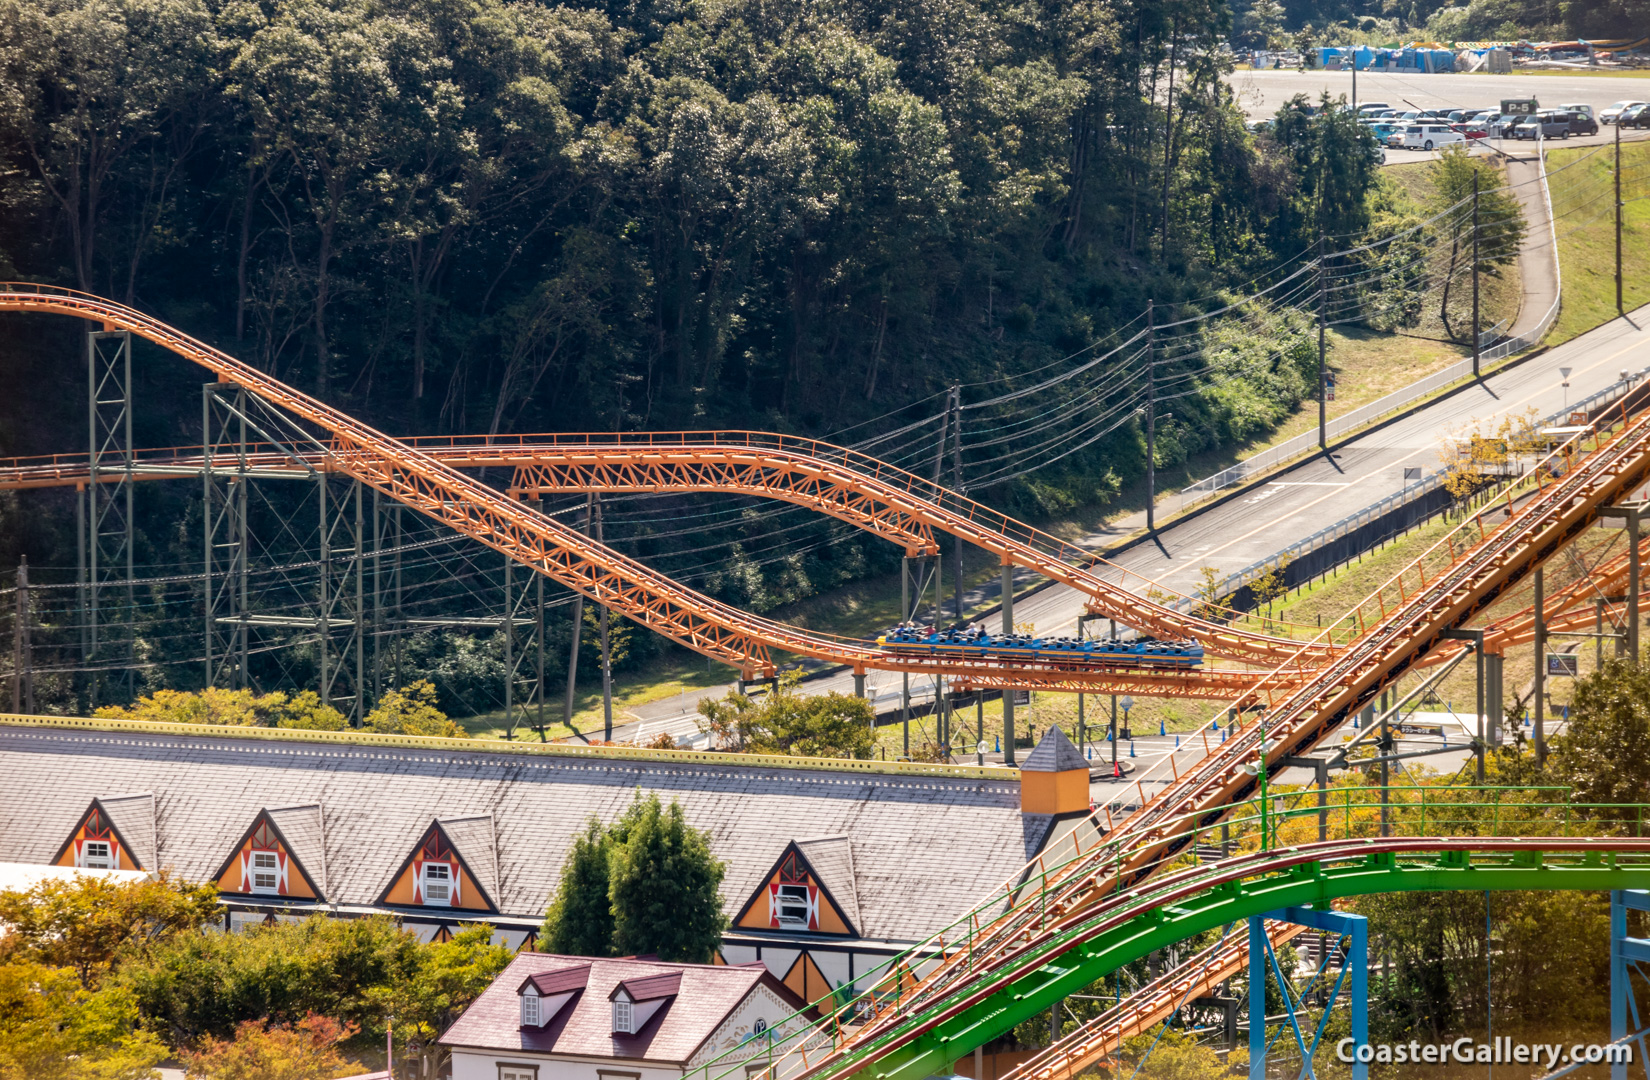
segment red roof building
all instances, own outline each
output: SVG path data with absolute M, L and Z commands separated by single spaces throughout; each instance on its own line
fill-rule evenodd
M 439 1039 L 452 1052 L 452 1080 L 670 1080 L 710 1064 L 711 1075 L 732 1070 L 743 1077 L 743 1061 L 781 1054 L 802 1031 L 795 1016 L 805 1003 L 759 963 L 735 966 L 666 963 L 649 958 L 604 959 L 525 953 L 519 955 Z

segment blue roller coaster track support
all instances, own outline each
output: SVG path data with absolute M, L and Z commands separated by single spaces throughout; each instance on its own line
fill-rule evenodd
M 1344 984 L 1350 979 L 1351 1036 L 1353 1057 L 1352 1080 L 1368 1080 L 1368 1063 L 1357 1060 L 1357 1048 L 1368 1045 L 1368 980 L 1367 919 L 1363 916 L 1302 906 L 1291 906 L 1249 917 L 1249 1080 L 1265 1080 L 1268 1041 L 1266 1031 L 1266 972 L 1269 964 L 1277 979 L 1289 1024 L 1303 1059 L 1301 1078 L 1315 1079 L 1313 1060 L 1332 1008 Z M 1310 1043 L 1302 1036 L 1292 992 L 1278 965 L 1265 928 L 1266 920 L 1291 923 L 1347 937 L 1348 943 L 1340 965 L 1340 971 Z M 1319 964 L 1320 975 L 1327 964 L 1327 955 Z
M 1631 1037 L 1628 1031 L 1629 1017 L 1634 1028 L 1640 1028 L 1641 1023 L 1631 986 L 1631 970 L 1641 963 L 1650 962 L 1650 940 L 1628 937 L 1627 932 L 1627 914 L 1629 910 L 1650 911 L 1650 892 L 1643 890 L 1611 890 L 1611 945 L 1610 968 L 1611 998 L 1611 1045 L 1624 1045 L 1630 1038 L 1638 1043 L 1641 1055 L 1645 1051 L 1644 1037 L 1650 1030 L 1640 1030 Z M 1611 1080 L 1626 1080 L 1627 1070 L 1625 1061 L 1611 1060 Z M 1650 1060 L 1644 1065 L 1650 1077 Z

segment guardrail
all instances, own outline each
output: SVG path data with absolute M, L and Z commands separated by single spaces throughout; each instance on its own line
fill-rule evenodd
M 1470 358 L 1458 362 L 1381 398 L 1328 421 L 1324 431 L 1325 441 L 1335 440 L 1388 414 L 1397 411 L 1470 375 L 1474 368 Z M 1318 448 L 1318 432 L 1314 429 L 1295 436 L 1182 489 L 1178 494 L 1177 510 Z M 1555 277 L 1560 287 L 1551 306 L 1532 330 L 1480 351 L 1479 365 L 1500 360 L 1538 344 L 1556 321 L 1560 309 L 1561 277 L 1556 255 L 1557 241 L 1543 152 L 1540 174 L 1554 252 Z

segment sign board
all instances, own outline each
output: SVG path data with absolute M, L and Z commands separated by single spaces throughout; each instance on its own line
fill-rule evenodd
M 1578 666 L 1579 654 L 1573 653 L 1554 654 L 1550 653 L 1546 655 L 1547 671 L 1547 677 L 1566 677 L 1573 678 L 1578 677 Z
M 1586 426 L 1589 422 L 1588 414 L 1584 411 L 1570 412 L 1569 421 L 1570 426 Z
M 1500 112 L 1504 114 L 1519 115 L 1532 115 L 1538 111 L 1539 105 L 1536 99 L 1503 99 L 1501 103 Z
M 1422 467 L 1405 467 L 1403 471 L 1403 479 L 1406 481 L 1416 481 L 1422 479 Z
M 1336 385 L 1334 381 L 1329 381 L 1327 384 L 1327 400 L 1331 402 L 1336 401 Z
M 1397 729 L 1400 733 L 1410 735 L 1423 735 L 1439 737 L 1444 737 L 1444 729 L 1442 725 L 1407 723 L 1397 724 Z
M 1030 702 L 1030 689 L 1016 689 L 1012 691 L 1013 695 L 1013 704 L 1017 706 L 1029 706 Z

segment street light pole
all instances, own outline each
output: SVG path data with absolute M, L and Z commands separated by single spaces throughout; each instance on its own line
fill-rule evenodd
M 1481 378 L 1480 365 L 1481 343 L 1479 277 L 1479 242 L 1480 236 L 1479 211 L 1480 175 L 1474 163 L 1474 186 L 1472 216 L 1472 278 L 1473 342 L 1472 355 L 1474 376 L 1475 380 Z

